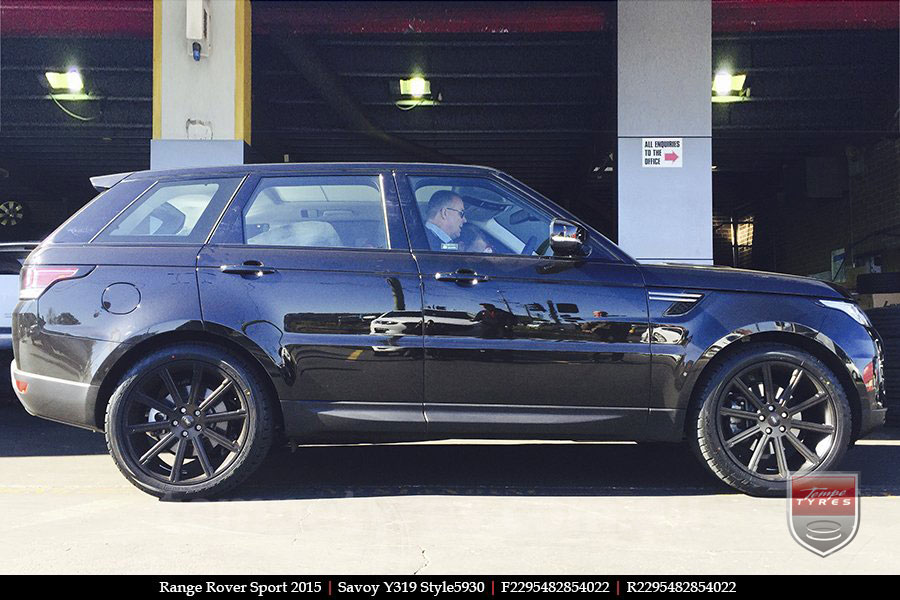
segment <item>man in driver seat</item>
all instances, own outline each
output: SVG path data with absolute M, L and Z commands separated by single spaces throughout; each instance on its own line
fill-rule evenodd
M 432 250 L 455 251 L 460 251 L 459 239 L 463 225 L 466 221 L 464 202 L 458 194 L 447 190 L 441 190 L 434 193 L 428 203 L 426 210 L 426 220 L 425 227 L 429 245 Z

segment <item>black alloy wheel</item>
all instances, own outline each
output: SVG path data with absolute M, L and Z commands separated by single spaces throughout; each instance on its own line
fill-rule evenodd
M 258 466 L 268 451 L 272 437 L 270 402 L 255 374 L 243 361 L 213 346 L 192 344 L 171 347 L 153 353 L 139 362 L 126 374 L 111 400 L 107 412 L 107 439 L 111 455 L 126 477 L 144 491 L 162 497 L 185 499 L 219 494 L 236 485 Z
M 720 395 L 717 406 L 720 440 L 729 456 L 753 475 L 776 480 L 784 480 L 791 474 L 800 474 L 815 470 L 833 449 L 836 435 L 836 410 L 834 398 L 816 376 L 804 367 L 786 362 L 772 361 L 755 365 L 732 377 Z
M 836 376 L 820 360 L 803 351 L 789 346 L 767 345 L 751 347 L 730 357 L 713 372 L 700 396 L 703 402 L 694 418 L 697 425 L 695 449 L 716 475 L 739 490 L 756 495 L 784 494 L 789 477 L 831 469 L 840 460 L 849 442 L 851 419 L 848 400 Z
M 25 209 L 23 205 L 17 201 L 11 200 L 0 203 L 0 226 L 7 227 L 11 227 L 19 225 L 24 220 L 25 214 Z

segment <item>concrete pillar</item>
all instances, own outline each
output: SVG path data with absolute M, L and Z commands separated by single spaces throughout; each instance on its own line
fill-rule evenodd
M 245 146 L 250 143 L 250 53 L 251 37 L 249 0 L 153 0 L 153 138 L 151 142 L 151 169 L 160 169 L 234 164 L 244 164 Z M 200 42 L 199 60 L 195 59 L 193 41 L 188 36 L 188 11 L 207 12 L 206 40 Z M 203 35 L 202 19 L 198 28 L 193 35 Z
M 645 0 L 618 2 L 618 149 L 616 160 L 618 175 L 618 240 L 620 246 L 638 260 L 649 262 L 681 262 L 712 264 L 711 89 L 711 0 Z M 681 138 L 681 151 L 663 149 L 662 161 L 679 166 L 644 166 L 644 138 Z M 674 152 L 680 159 L 667 160 Z

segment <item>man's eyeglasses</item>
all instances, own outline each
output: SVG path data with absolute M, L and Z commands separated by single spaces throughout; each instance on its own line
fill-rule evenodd
M 461 218 L 465 218 L 465 216 L 466 210 L 461 210 L 449 207 L 444 207 L 448 210 L 451 210 L 459 213 L 460 217 Z

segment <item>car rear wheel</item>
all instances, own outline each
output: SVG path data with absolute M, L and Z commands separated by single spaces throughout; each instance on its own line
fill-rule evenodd
M 852 418 L 846 394 L 836 376 L 824 363 L 812 355 L 795 347 L 777 344 L 754 344 L 732 355 L 716 366 L 703 383 L 689 418 L 694 430 L 690 441 L 696 453 L 715 475 L 729 485 L 748 494 L 765 496 L 784 495 L 790 477 L 829 470 L 839 463 L 850 442 Z
M 203 344 L 179 344 L 154 351 L 139 361 L 123 376 L 108 405 L 106 416 L 106 437 L 111 456 L 126 478 L 143 491 L 167 499 L 189 499 L 214 496 L 230 490 L 253 472 L 263 461 L 272 443 L 273 425 L 271 404 L 264 386 L 254 371 L 241 359 L 216 346 Z

